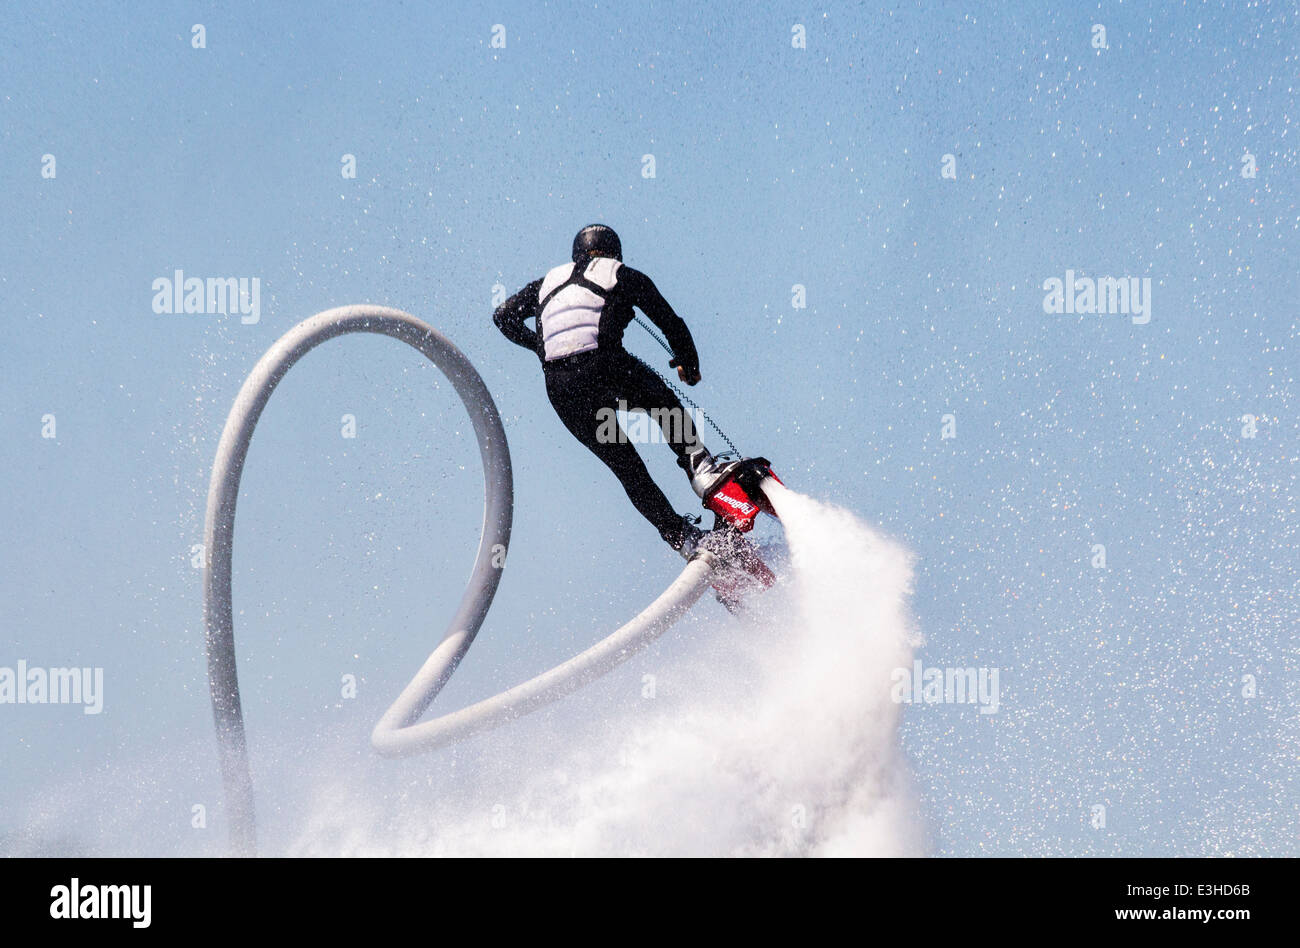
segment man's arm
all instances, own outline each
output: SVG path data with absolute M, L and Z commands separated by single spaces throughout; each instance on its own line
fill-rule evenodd
M 660 293 L 652 281 L 644 274 L 625 265 L 619 275 L 620 281 L 627 280 L 631 304 L 640 309 L 664 334 L 675 355 L 674 360 L 669 364 L 679 368 L 679 374 L 683 380 L 692 385 L 699 380 L 699 357 L 689 329 Z
M 540 335 L 525 324 L 525 320 L 537 316 L 538 294 L 542 281 L 538 279 L 525 287 L 505 301 L 494 313 L 493 320 L 498 329 L 512 342 L 536 353 L 540 353 Z

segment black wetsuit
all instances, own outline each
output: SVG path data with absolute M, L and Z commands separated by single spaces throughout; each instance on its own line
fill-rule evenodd
M 691 418 L 667 383 L 625 350 L 621 339 L 636 306 L 665 334 L 678 363 L 691 375 L 698 373 L 698 357 L 690 332 L 647 276 L 609 258 L 592 258 L 577 264 L 558 267 L 509 298 L 494 313 L 494 323 L 509 340 L 536 353 L 542 361 L 548 398 L 566 428 L 616 474 L 634 505 L 670 545 L 677 549 L 692 530 L 670 504 L 612 413 L 618 410 L 643 411 L 659 422 L 664 436 L 683 467 L 687 450 L 698 445 Z M 537 332 L 524 324 L 530 318 L 537 318 Z

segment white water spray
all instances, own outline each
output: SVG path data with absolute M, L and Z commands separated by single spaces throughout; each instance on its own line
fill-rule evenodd
M 740 628 L 720 610 L 691 635 L 726 637 L 726 650 L 708 646 L 671 671 L 674 679 L 692 678 L 691 690 L 677 699 L 660 698 L 655 712 L 612 709 L 595 738 L 576 741 L 561 729 L 550 741 L 511 744 L 508 737 L 494 736 L 465 745 L 458 754 L 491 757 L 504 751 L 509 763 L 487 773 L 433 781 L 428 794 L 403 791 L 397 816 L 367 794 L 364 780 L 336 774 L 317 783 L 305 823 L 286 847 L 294 855 L 917 855 L 925 851 L 909 775 L 899 747 L 900 706 L 890 699 L 890 671 L 910 665 L 913 642 L 907 610 L 911 581 L 910 556 L 845 510 L 802 496 L 769 481 L 765 486 L 786 530 L 791 573 L 784 583 L 760 597 Z M 446 761 L 434 756 L 423 761 L 435 768 Z

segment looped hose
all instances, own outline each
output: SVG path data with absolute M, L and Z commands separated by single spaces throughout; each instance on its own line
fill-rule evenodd
M 301 357 L 327 339 L 357 331 L 388 335 L 415 347 L 448 377 L 469 413 L 486 476 L 483 531 L 468 584 L 448 629 L 423 666 L 376 725 L 371 742 L 384 756 L 401 756 L 435 749 L 500 725 L 571 692 L 622 663 L 667 629 L 704 593 L 716 562 L 710 556 L 691 560 L 675 582 L 641 614 L 592 648 L 523 684 L 464 709 L 419 724 L 420 719 L 459 665 L 483 622 L 498 587 L 510 539 L 513 507 L 512 469 L 505 434 L 489 391 L 469 361 L 444 335 L 406 312 L 381 306 L 357 305 L 328 310 L 301 322 L 278 340 L 257 363 L 238 393 L 220 439 L 209 488 L 205 527 L 204 619 L 209 683 L 230 825 L 231 848 L 236 855 L 256 855 L 255 807 L 235 655 L 231 584 L 234 516 L 242 470 L 255 426 L 276 385 Z

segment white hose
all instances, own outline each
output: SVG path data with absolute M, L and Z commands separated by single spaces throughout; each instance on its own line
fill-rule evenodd
M 397 338 L 419 350 L 449 378 L 469 413 L 486 475 L 484 525 L 473 569 L 456 613 L 441 641 L 373 730 L 372 743 L 381 754 L 392 757 L 432 750 L 500 725 L 571 692 L 616 667 L 663 632 L 696 602 L 708 585 L 716 560 L 707 553 L 689 562 L 677 580 L 641 614 L 590 649 L 527 682 L 464 709 L 419 724 L 419 720 L 459 665 L 483 622 L 496 591 L 509 542 L 513 508 L 512 470 L 505 434 L 489 391 L 467 358 L 443 334 L 403 311 L 380 306 L 358 305 L 327 310 L 301 322 L 279 339 L 257 363 L 238 393 L 220 439 L 209 488 L 205 527 L 204 618 L 209 684 L 229 815 L 232 850 L 239 855 L 256 854 L 255 807 L 235 655 L 231 582 L 234 518 L 242 469 L 256 424 L 276 385 L 299 358 L 327 339 L 353 332 L 373 332 Z

